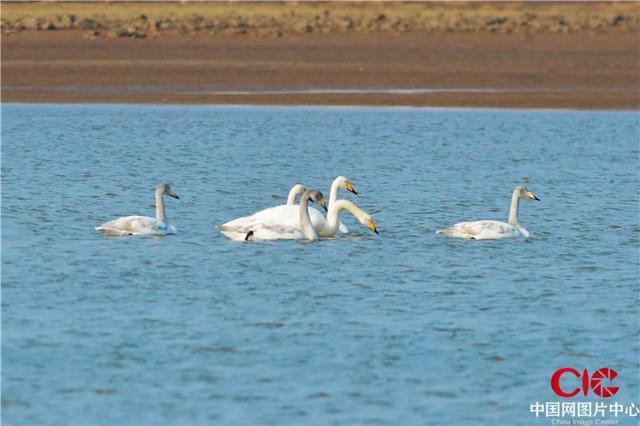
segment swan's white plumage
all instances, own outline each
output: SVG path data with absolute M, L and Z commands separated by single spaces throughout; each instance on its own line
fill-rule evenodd
M 259 240 L 276 240 L 280 239 L 291 240 L 299 240 L 305 238 L 304 234 L 300 229 L 273 223 L 252 222 L 241 226 L 233 227 L 228 227 L 225 225 L 220 225 L 219 228 L 222 234 L 234 241 Z M 249 232 L 252 235 L 248 236 Z
M 479 240 L 490 239 L 494 239 L 515 238 L 521 235 L 527 237 L 529 236 L 528 231 L 520 226 L 511 225 L 503 222 L 491 220 L 482 220 L 478 221 L 462 222 L 445 229 L 437 231 L 437 233 L 448 237 Z
M 259 211 L 251 215 L 238 218 L 221 225 L 228 229 L 235 228 L 242 228 L 257 223 L 277 225 L 294 228 L 300 228 L 300 209 L 299 205 L 279 205 Z M 316 209 L 312 207 L 308 207 L 308 209 L 312 225 L 315 229 L 323 219 L 324 221 L 324 216 Z
M 119 218 L 105 223 L 95 228 L 96 230 L 101 232 L 106 235 L 113 236 L 146 235 L 162 235 L 175 234 L 176 228 L 152 217 L 140 216 L 129 216 Z

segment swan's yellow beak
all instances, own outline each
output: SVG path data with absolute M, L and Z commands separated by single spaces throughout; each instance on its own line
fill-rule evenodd
M 352 183 L 348 181 L 346 181 L 345 184 L 345 189 L 352 193 L 356 195 L 358 195 L 357 191 L 354 188 Z
M 380 234 L 379 233 L 377 230 L 375 223 L 373 219 L 369 219 L 367 225 L 370 230 L 376 234 Z
M 538 201 L 540 201 L 541 200 L 530 191 L 526 191 L 526 196 L 530 199 Z

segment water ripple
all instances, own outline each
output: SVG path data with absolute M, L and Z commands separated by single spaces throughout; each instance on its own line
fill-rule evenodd
M 640 127 L 636 113 L 608 112 L 347 108 L 78 105 L 3 105 L 2 148 L 2 419 L 11 424 L 445 424 L 519 423 L 533 401 L 549 399 L 548 376 L 559 364 L 590 368 L 606 363 L 620 369 L 624 378 L 638 377 L 638 214 L 637 136 Z M 234 243 L 219 235 L 214 226 L 260 208 L 283 202 L 292 183 L 300 182 L 328 193 L 330 181 L 340 174 L 350 178 L 361 195 L 342 194 L 374 216 L 382 234 L 375 236 L 349 216 L 342 217 L 353 233 L 311 244 L 296 242 Z M 470 242 L 443 239 L 435 230 L 465 219 L 506 219 L 511 187 L 525 183 L 541 197 L 542 203 L 521 202 L 520 222 L 533 234 L 531 240 Z M 180 233 L 168 238 L 105 238 L 92 229 L 103 221 L 122 215 L 154 213 L 153 187 L 160 181 L 170 182 L 182 199 L 167 201 L 167 211 Z

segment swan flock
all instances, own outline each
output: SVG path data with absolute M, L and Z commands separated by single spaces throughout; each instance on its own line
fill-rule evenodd
M 325 238 L 335 236 L 338 232 L 345 233 L 349 232 L 348 228 L 339 221 L 339 214 L 343 209 L 352 214 L 362 224 L 377 234 L 378 232 L 373 218 L 351 201 L 338 199 L 338 190 L 342 188 L 357 195 L 352 183 L 342 175 L 333 180 L 330 190 L 329 205 L 328 209 L 322 192 L 312 189 L 308 190 L 301 184 L 294 185 L 289 193 L 287 204 L 271 207 L 257 212 L 253 214 L 232 220 L 219 226 L 221 233 L 231 239 L 237 241 L 287 239 L 294 239 L 315 240 L 321 237 Z M 327 213 L 326 217 L 318 210 L 308 205 L 310 201 L 318 203 Z M 300 205 L 295 205 L 295 198 L 300 195 Z
M 340 221 L 339 215 L 343 210 L 352 215 L 364 226 L 374 233 L 379 234 L 373 218 L 353 202 L 345 199 L 338 199 L 338 193 L 341 188 L 354 194 L 358 194 L 349 180 L 342 175 L 332 181 L 328 205 L 321 191 L 314 189 L 307 189 L 303 184 L 295 184 L 289 192 L 286 204 L 279 205 L 261 210 L 252 214 L 234 219 L 218 226 L 219 231 L 225 236 L 235 241 L 286 240 L 304 240 L 311 241 L 349 233 L 349 229 Z M 465 221 L 435 232 L 445 237 L 469 240 L 490 240 L 522 237 L 529 238 L 531 233 L 518 222 L 519 199 L 541 200 L 524 186 L 518 186 L 513 190 L 507 222 L 492 220 Z M 167 183 L 157 185 L 155 192 L 156 208 L 156 217 L 140 216 L 127 216 L 106 222 L 94 229 L 108 236 L 131 236 L 138 235 L 159 236 L 173 234 L 177 232 L 175 227 L 169 223 L 164 203 L 164 195 L 177 199 L 180 198 Z M 322 212 L 308 204 L 316 203 L 322 208 Z M 299 205 L 295 202 L 299 196 Z

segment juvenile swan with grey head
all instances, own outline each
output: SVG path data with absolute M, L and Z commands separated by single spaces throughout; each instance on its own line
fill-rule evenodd
M 112 236 L 149 235 L 156 236 L 176 233 L 176 228 L 168 224 L 164 203 L 163 196 L 167 195 L 173 198 L 179 199 L 179 197 L 168 184 L 162 183 L 157 186 L 155 191 L 156 203 L 156 218 L 144 216 L 132 216 L 122 217 L 105 223 L 95 228 L 105 235 Z
M 541 200 L 525 187 L 521 186 L 517 186 L 513 191 L 509 215 L 508 219 L 508 223 L 490 220 L 486 220 L 458 223 L 446 229 L 435 231 L 439 234 L 447 237 L 477 240 L 515 238 L 522 235 L 527 239 L 530 235 L 528 231 L 518 223 L 518 218 L 519 198 L 526 198 L 532 200 L 540 201 Z

